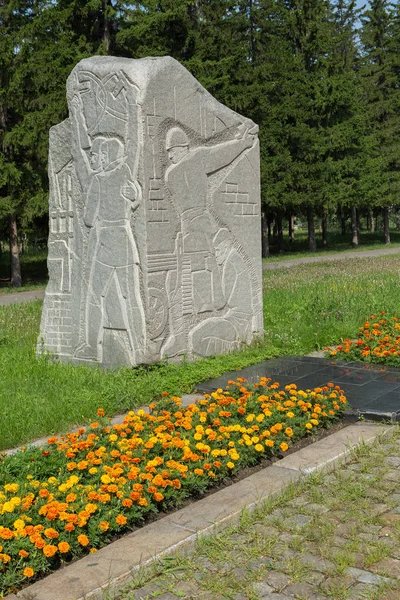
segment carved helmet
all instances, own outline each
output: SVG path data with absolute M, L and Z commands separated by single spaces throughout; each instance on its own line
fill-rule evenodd
M 189 146 L 189 139 L 186 133 L 179 127 L 172 127 L 168 132 L 166 136 L 166 149 L 168 150 L 174 147 L 184 147 Z

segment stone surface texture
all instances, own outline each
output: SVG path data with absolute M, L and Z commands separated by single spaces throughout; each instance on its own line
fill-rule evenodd
M 252 340 L 263 331 L 262 313 L 259 157 L 258 126 L 217 102 L 184 67 L 170 57 L 133 60 L 113 57 L 94 57 L 80 62 L 68 77 L 67 92 L 70 117 L 50 130 L 49 172 L 50 186 L 49 282 L 45 299 L 37 352 L 50 351 L 61 359 L 107 366 L 151 363 L 164 358 L 179 360 L 183 355 L 190 359 L 230 351 Z

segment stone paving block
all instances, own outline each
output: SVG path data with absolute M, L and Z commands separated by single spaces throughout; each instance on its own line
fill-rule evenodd
M 264 597 L 274 592 L 274 588 L 269 585 L 266 582 L 262 581 L 261 582 L 257 582 L 253 584 L 253 588 L 256 593 L 262 597 Z
M 378 585 L 385 582 L 390 582 L 390 579 L 371 573 L 371 572 L 354 568 L 347 569 L 347 573 L 354 576 L 358 582 L 363 583 L 374 585 Z
M 374 565 L 369 569 L 375 573 L 382 573 L 391 577 L 395 578 L 400 579 L 400 560 L 392 558 L 386 558 L 374 564 Z
M 320 594 L 315 591 L 313 586 L 306 583 L 295 583 L 285 588 L 284 593 L 287 596 L 295 598 L 307 598 L 307 600 L 327 600 L 327 597 Z
M 386 525 L 391 526 L 395 526 L 400 520 L 400 514 L 388 513 L 380 516 L 380 520 Z
M 264 577 L 264 581 L 265 581 L 276 590 L 280 592 L 288 585 L 292 582 L 291 578 L 287 575 L 283 573 L 276 571 L 272 570 L 267 573 Z
M 357 584 L 351 588 L 350 593 L 346 598 L 346 600 L 367 600 L 369 595 L 371 591 L 371 585 L 363 584 L 364 583 L 361 583 Z
M 301 556 L 301 561 L 312 569 L 320 572 L 325 573 L 335 568 L 335 565 L 331 562 L 329 560 L 312 555 L 311 554 L 303 553 Z
M 289 527 L 289 529 L 294 530 L 300 530 L 304 527 L 306 526 L 313 521 L 313 517 L 306 515 L 300 514 L 296 514 L 298 515 L 293 515 L 292 517 L 285 519 L 285 526 Z
M 400 468 L 400 457 L 396 456 L 390 456 L 384 458 L 384 462 L 389 465 L 392 466 Z
M 399 483 L 400 481 L 400 470 L 391 470 L 384 474 L 382 478 L 385 481 L 393 482 L 395 483 Z

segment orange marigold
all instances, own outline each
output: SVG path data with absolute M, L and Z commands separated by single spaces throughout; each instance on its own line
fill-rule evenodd
M 119 514 L 116 518 L 115 520 L 118 525 L 122 526 L 126 524 L 127 522 L 127 518 L 123 515 Z
M 54 529 L 52 528 L 48 528 L 44 530 L 44 534 L 47 538 L 51 539 L 55 539 L 59 537 L 59 533 Z
M 43 548 L 43 553 L 44 553 L 46 557 L 51 557 L 55 555 L 58 549 L 57 546 L 48 544 L 46 544 Z
M 67 542 L 61 542 L 58 544 L 58 548 L 60 552 L 61 553 L 67 553 L 70 549 L 70 544 Z
M 28 578 L 32 577 L 34 574 L 34 570 L 30 567 L 25 567 L 23 571 L 24 576 Z
M 83 534 L 79 534 L 81 535 L 78 535 L 77 540 L 80 545 L 85 546 L 89 545 L 90 542 L 87 536 Z

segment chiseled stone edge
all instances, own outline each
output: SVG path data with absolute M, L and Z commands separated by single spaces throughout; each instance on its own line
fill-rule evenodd
M 77 561 L 22 590 L 15 595 L 8 595 L 5 600 L 104 600 L 106 594 L 116 593 L 127 582 L 137 570 L 178 550 L 188 550 L 194 545 L 198 537 L 237 523 L 244 509 L 252 511 L 266 500 L 279 494 L 291 483 L 316 470 L 330 471 L 347 457 L 361 444 L 372 444 L 377 438 L 393 433 L 397 427 L 368 423 L 357 423 L 346 428 L 286 457 L 277 463 L 252 475 L 247 478 L 129 534 L 96 552 Z

